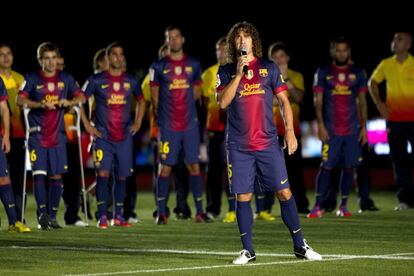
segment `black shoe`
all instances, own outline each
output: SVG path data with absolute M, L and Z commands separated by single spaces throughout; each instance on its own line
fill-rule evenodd
M 327 199 L 323 201 L 321 205 L 321 209 L 325 210 L 324 211 L 329 213 L 334 211 L 336 207 L 337 203 L 336 199 Z
M 309 214 L 310 212 L 311 211 L 307 208 L 305 207 L 301 207 L 299 208 L 298 206 L 298 213 L 305 214 Z
M 374 201 L 369 198 L 368 199 L 362 200 L 360 198 L 359 203 L 359 208 L 360 206 L 359 213 L 360 213 L 364 211 L 376 211 L 380 210 L 375 206 Z
M 191 217 L 186 214 L 182 212 L 178 212 L 180 213 L 176 213 L 176 219 L 179 220 L 187 220 L 191 218 Z
M 38 219 L 39 224 L 42 230 L 50 230 L 51 228 L 49 222 L 50 222 L 50 218 L 48 214 L 41 214 Z
M 191 218 L 191 211 L 187 205 L 186 207 L 182 208 L 175 207 L 173 210 L 173 212 L 177 215 L 177 219 L 179 219 L 178 216 L 182 216 L 185 218 L 183 219 L 190 218 Z
M 52 229 L 61 229 L 62 227 L 58 224 L 56 220 L 50 220 L 49 223 L 49 227 Z

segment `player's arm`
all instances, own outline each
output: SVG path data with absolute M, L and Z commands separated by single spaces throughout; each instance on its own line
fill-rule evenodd
M 195 85 L 194 88 L 194 99 L 197 100 L 201 99 L 202 92 L 202 88 L 201 85 Z
M 304 90 L 302 90 L 294 86 L 294 84 L 288 79 L 286 82 L 290 96 L 293 101 L 294 102 L 299 104 L 302 103 L 304 96 Z
M 243 73 L 243 68 L 245 65 L 248 66 L 247 56 L 241 56 L 237 64 L 236 75 L 220 93 L 217 93 L 217 100 L 219 105 L 221 109 L 224 109 L 228 107 L 234 98 L 235 97 L 238 86 L 243 76 L 244 72 Z
M 140 129 L 145 112 L 146 106 L 145 101 L 143 97 L 141 97 L 137 102 L 135 110 L 135 114 L 134 123 L 132 127 L 131 128 L 131 132 L 133 136 L 139 129 Z
M 379 88 L 379 84 L 375 80 L 371 78 L 368 83 L 368 84 L 370 95 L 373 101 L 381 115 L 384 119 L 388 119 L 389 114 L 389 110 L 385 103 L 382 100 L 380 96 Z
M 7 100 L 2 100 L 0 103 L 0 114 L 4 133 L 3 134 L 2 142 L 1 146 L 4 152 L 7 153 L 10 151 L 10 112 L 7 104 Z
M 151 100 L 153 108 L 153 112 L 155 116 L 156 119 L 158 116 L 159 98 L 159 86 L 151 86 Z
M 303 88 L 301 88 L 304 87 L 303 79 L 302 75 L 300 75 L 300 79 L 298 80 L 300 83 L 301 87 L 300 87 L 293 82 L 288 78 L 285 79 L 286 84 L 288 87 L 289 95 L 292 101 L 298 104 L 301 104 L 303 101 L 304 97 L 304 93 L 305 93 Z
M 40 108 L 44 109 L 46 108 L 52 110 L 56 109 L 56 106 L 53 104 L 49 102 L 47 102 L 43 103 L 34 101 L 30 99 L 26 96 L 19 94 L 17 97 L 16 103 L 20 106 L 26 108 L 32 109 L 36 109 Z
M 276 94 L 280 107 L 281 113 L 284 119 L 285 123 L 285 137 L 284 137 L 286 145 L 288 148 L 288 154 L 290 155 L 294 153 L 296 151 L 297 147 L 297 140 L 294 133 L 293 122 L 293 115 L 290 103 L 286 92 L 282 92 Z
M 241 80 L 242 76 L 243 75 L 236 75 L 230 82 L 221 92 L 217 94 L 217 98 L 220 108 L 223 109 L 227 108 L 230 104 L 234 98 L 236 94 L 237 88 Z
M 359 136 L 359 142 L 360 140 L 362 144 L 365 144 L 367 141 L 366 125 L 367 117 L 367 107 L 366 94 L 364 93 L 359 93 L 358 96 L 358 103 L 360 112 L 360 118 L 361 130 Z
M 93 125 L 92 125 L 87 116 L 84 108 L 82 104 L 81 109 L 81 120 L 84 126 L 86 131 L 91 135 L 94 137 L 102 137 L 101 131 L 100 133 Z
M 60 107 L 69 107 L 81 104 L 83 104 L 86 102 L 86 98 L 82 93 L 78 95 L 71 100 L 65 99 L 60 99 L 58 105 Z
M 316 116 L 318 124 L 318 135 L 320 140 L 324 143 L 328 141 L 329 137 L 327 130 L 324 124 L 323 117 L 323 93 L 315 93 L 314 96 L 314 103 Z

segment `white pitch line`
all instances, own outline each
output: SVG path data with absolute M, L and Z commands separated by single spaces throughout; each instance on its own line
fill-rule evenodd
M 177 254 L 202 255 L 234 256 L 238 254 L 238 252 L 218 252 L 198 250 L 194 251 L 190 250 L 161 249 L 150 249 L 128 248 L 95 248 L 77 247 L 55 246 L 0 246 L 0 248 L 17 249 L 40 250 L 60 250 L 75 251 L 98 252 L 115 252 L 150 253 L 154 253 Z M 263 253 L 260 253 L 256 256 L 279 257 L 289 257 L 293 256 L 293 252 L 292 254 Z
M 284 264 L 306 263 L 307 262 L 317 262 L 337 260 L 342 260 L 346 258 L 333 258 L 331 259 L 324 259 L 320 261 L 307 261 L 303 260 L 287 261 L 282 261 L 263 263 L 250 263 L 244 266 L 231 264 L 225 265 L 202 266 L 190 267 L 183 267 L 173 268 L 159 269 L 137 270 L 130 271 L 108 272 L 101 273 L 85 274 L 68 274 L 64 276 L 93 276 L 116 275 L 126 274 L 147 273 L 170 272 L 182 271 L 197 270 L 215 269 L 220 268 L 236 268 L 256 266 L 266 266 Z
M 150 249 L 128 248 L 105 248 L 99 247 L 95 248 L 77 247 L 55 246 L 0 246 L 0 248 L 18 249 L 47 250 L 61 250 L 74 251 L 97 252 L 119 252 L 142 253 L 156 253 L 175 254 L 198 255 L 206 255 L 229 256 L 233 256 L 238 254 L 238 252 L 228 252 L 196 250 L 187 250 L 165 249 Z M 323 257 L 328 258 L 348 258 L 346 259 L 355 258 L 380 259 L 389 259 L 410 260 L 414 260 L 414 256 L 412 257 L 402 257 L 408 255 L 414 255 L 414 252 L 406 252 L 404 253 L 397 253 L 378 255 L 358 255 L 336 254 L 324 254 Z M 291 254 L 275 253 L 256 253 L 257 256 L 268 257 L 292 257 L 293 253 Z

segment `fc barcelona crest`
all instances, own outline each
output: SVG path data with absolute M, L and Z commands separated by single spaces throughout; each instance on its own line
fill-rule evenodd
M 343 73 L 339 73 L 338 76 L 338 80 L 341 82 L 345 81 L 346 77 L 347 76 Z
M 115 82 L 114 81 L 113 86 L 114 91 L 118 92 L 120 89 L 121 88 L 121 84 L 119 82 Z
M 262 68 L 264 69 L 259 69 L 259 75 L 262 77 L 267 77 L 268 76 L 268 72 L 267 68 Z
M 246 77 L 248 80 L 251 80 L 254 76 L 253 70 L 251 69 L 250 68 L 247 72 Z
M 176 66 L 174 69 L 174 73 L 177 75 L 181 75 L 182 71 L 182 67 L 180 66 Z
M 50 81 L 47 85 L 47 87 L 48 91 L 53 92 L 55 89 L 55 84 L 51 82 Z

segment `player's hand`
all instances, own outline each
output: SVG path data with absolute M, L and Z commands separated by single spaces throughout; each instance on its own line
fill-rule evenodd
M 50 102 L 45 102 L 44 105 L 46 109 L 50 110 L 54 110 L 56 109 L 56 105 Z
M 59 99 L 58 106 L 61 107 L 68 107 L 72 105 L 72 102 L 66 99 L 61 99 L 60 101 Z
M 365 127 L 361 128 L 361 129 L 358 140 L 359 140 L 362 145 L 365 145 L 367 142 L 367 132 Z
M 379 111 L 381 115 L 384 119 L 388 119 L 389 117 L 389 109 L 386 104 L 382 102 L 383 103 L 378 103 L 378 105 L 377 106 Z
M 285 80 L 288 78 L 288 64 L 280 64 L 278 65 L 280 72 Z
M 136 122 L 130 127 L 130 131 L 132 135 L 135 135 L 138 130 L 139 130 L 141 126 L 141 122 Z
M 288 154 L 291 155 L 297 150 L 298 144 L 293 130 L 289 130 L 285 132 L 284 139 L 284 147 L 285 149 L 287 145 Z
M 247 57 L 248 56 L 241 56 L 239 59 L 239 60 L 237 64 L 237 75 L 242 76 L 244 75 L 243 68 L 244 66 L 248 66 L 249 64 Z
M 96 128 L 91 125 L 87 126 L 85 126 L 86 131 L 91 135 L 94 137 L 102 138 L 102 133 Z
M 326 143 L 329 139 L 329 135 L 327 130 L 323 124 L 318 124 L 318 136 L 320 140 L 324 143 Z
M 10 148 L 11 149 L 9 136 L 4 135 L 2 141 L 2 146 L 1 144 L 2 149 L 6 154 L 10 152 Z

